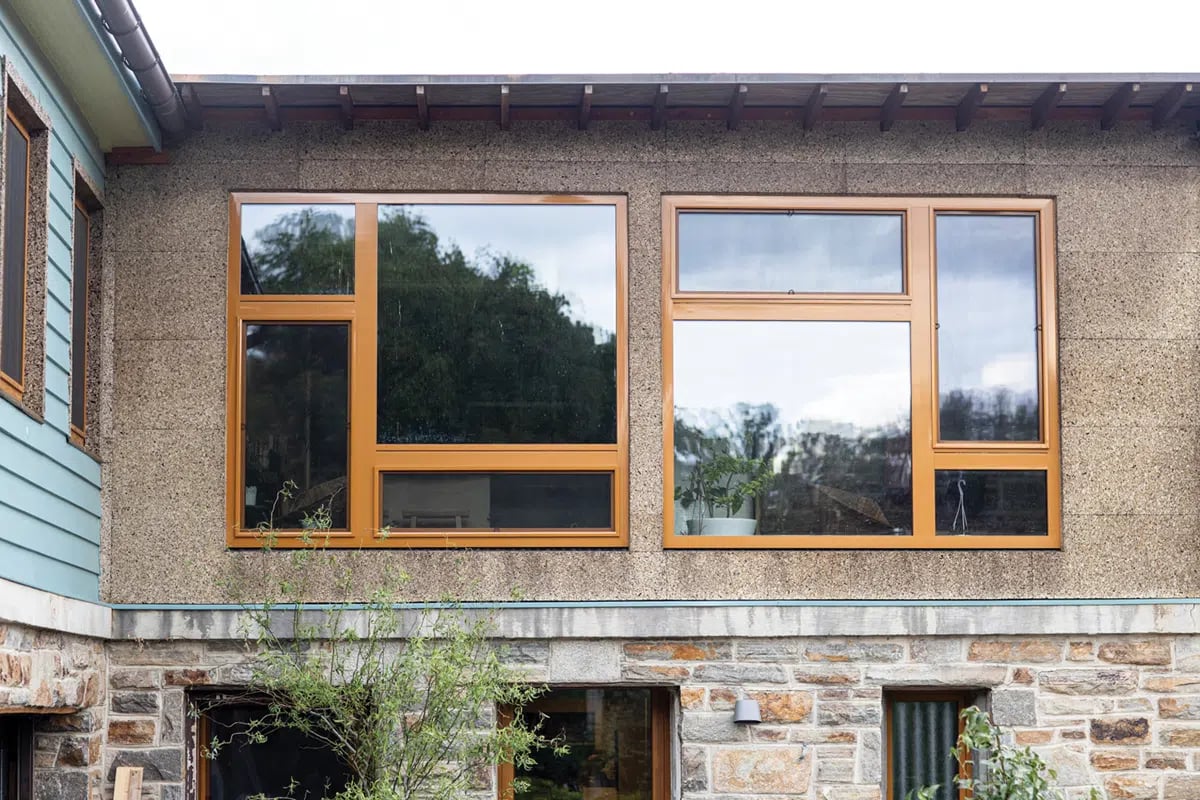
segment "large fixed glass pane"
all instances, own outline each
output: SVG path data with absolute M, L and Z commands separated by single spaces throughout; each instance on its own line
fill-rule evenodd
M 276 529 L 299 529 L 313 525 L 305 519 L 313 517 L 322 505 L 329 510 L 333 529 L 346 529 L 348 372 L 348 324 L 296 324 L 247 324 L 245 331 L 244 527 L 250 529 L 271 521 Z M 296 484 L 290 499 L 278 495 L 289 482 Z
M 345 790 L 351 778 L 351 772 L 321 740 L 296 729 L 281 728 L 271 731 L 262 742 L 251 741 L 245 734 L 248 725 L 265 715 L 266 709 L 260 706 L 238 705 L 219 705 L 205 712 L 207 740 L 205 746 L 214 739 L 229 743 L 218 749 L 212 758 L 201 758 L 199 768 L 205 771 L 207 794 L 202 800 L 242 800 L 253 797 L 326 798 Z
M 382 478 L 382 527 L 393 528 L 455 529 L 492 531 L 523 530 L 612 529 L 612 475 L 608 473 L 385 473 Z
M 1039 404 L 1036 215 L 939 214 L 936 221 L 939 414 L 940 441 L 1035 441 L 1040 439 L 1040 409 Z
M 241 209 L 241 294 L 246 295 L 274 294 L 297 295 L 341 295 L 353 293 L 355 225 L 355 209 L 354 205 L 286 204 L 242 204 Z
M 379 214 L 378 435 L 379 443 L 492 444 L 616 443 L 616 211 L 612 205 L 381 205 Z
M 27 231 L 29 163 L 29 141 L 9 117 L 6 121 L 4 177 L 5 189 L 3 267 L 3 291 L 0 309 L 0 371 L 18 383 L 23 382 Z
M 686 211 L 678 215 L 678 256 L 679 288 L 683 291 L 808 293 L 900 293 L 904 291 L 903 215 L 898 213 L 827 213 L 784 211 L 731 212 L 727 211 Z
M 87 309 L 89 245 L 89 217 L 77 206 L 74 210 L 74 237 L 72 257 L 71 352 L 71 424 L 81 432 L 85 427 L 87 340 Z
M 957 700 L 933 699 L 897 700 L 891 702 L 891 715 L 889 753 L 891 796 L 898 799 L 908 797 L 908 793 L 927 786 L 937 786 L 934 796 L 939 800 L 958 800 L 960 796 L 954 781 L 958 774 L 958 764 L 952 753 L 956 749 L 959 729 L 958 716 L 961 703 Z
M 515 794 L 516 800 L 651 800 L 653 792 L 652 690 L 636 688 L 606 688 L 602 689 L 566 689 L 547 692 L 522 710 L 530 727 L 540 724 L 542 733 L 549 737 L 561 737 L 569 751 L 557 756 L 550 747 L 534 751 L 534 765 L 515 774 L 529 785 Z
M 912 524 L 910 358 L 909 326 L 902 322 L 741 321 L 675 321 L 674 326 L 674 364 L 675 532 L 683 534 L 722 535 L 779 534 L 910 534 Z
M 1045 470 L 939 470 L 935 473 L 937 494 L 936 529 L 940 535 L 1046 535 L 1048 531 L 1047 478 Z

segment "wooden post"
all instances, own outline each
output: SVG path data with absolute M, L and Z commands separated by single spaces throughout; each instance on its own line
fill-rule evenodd
M 116 771 L 113 800 L 140 800 L 141 796 L 143 773 L 143 767 L 118 767 Z

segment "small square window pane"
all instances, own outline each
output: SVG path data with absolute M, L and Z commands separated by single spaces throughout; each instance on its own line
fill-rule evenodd
M 935 473 L 937 497 L 936 528 L 939 535 L 1048 535 L 1047 476 L 1043 470 L 939 470 Z
M 242 295 L 343 295 L 353 293 L 355 238 L 355 209 L 354 205 L 286 204 L 242 204 L 241 209 L 241 289 Z
M 680 291 L 707 292 L 818 293 L 900 293 L 904 291 L 903 214 L 876 213 L 853 214 L 788 211 L 735 212 L 686 211 L 678 215 L 678 266 Z

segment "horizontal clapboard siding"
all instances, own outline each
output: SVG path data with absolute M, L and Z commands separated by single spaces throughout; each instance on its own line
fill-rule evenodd
M 67 596 L 88 600 L 99 600 L 100 493 L 101 465 L 69 443 L 71 300 L 71 252 L 74 193 L 73 158 L 77 158 L 95 181 L 103 180 L 102 157 L 93 138 L 70 107 L 49 66 L 5 7 L 0 5 L 0 51 L 51 119 L 47 252 L 47 274 L 44 423 L 36 421 L 7 401 L 0 400 L 0 578 Z

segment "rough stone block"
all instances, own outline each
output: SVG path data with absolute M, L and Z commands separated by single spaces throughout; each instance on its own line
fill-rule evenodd
M 1039 686 L 1046 691 L 1060 694 L 1077 695 L 1117 695 L 1133 693 L 1137 686 L 1137 673 L 1131 670 L 1105 669 L 1064 669 L 1042 671 L 1039 675 Z
M 951 663 L 963 660 L 963 643 L 961 639 L 954 637 L 934 637 L 930 638 L 918 638 L 911 641 L 909 647 L 911 660 L 916 662 L 937 663 Z
M 1101 645 L 1098 655 L 1099 659 L 1110 663 L 1144 665 L 1168 665 L 1171 661 L 1171 650 L 1168 642 L 1157 640 L 1150 641 L 1130 641 L 1108 642 Z
M 1200 696 L 1194 695 L 1190 696 L 1179 696 L 1158 699 L 1158 713 L 1160 718 L 1169 719 L 1200 720 Z
M 707 752 L 702 748 L 684 746 L 682 750 L 681 757 L 681 788 L 686 792 L 706 792 L 709 786 L 708 773 Z
M 762 721 L 766 723 L 798 723 L 806 721 L 810 718 L 813 706 L 813 697 L 810 692 L 796 691 L 781 691 L 759 692 L 750 691 L 749 696 L 757 700 L 760 706 Z
M 812 662 L 829 662 L 848 663 L 871 662 L 898 662 L 904 658 L 904 646 L 896 643 L 876 643 L 856 641 L 830 641 L 815 643 L 805 646 L 803 654 L 804 660 Z
M 159 712 L 159 694 L 154 692 L 141 692 L 123 691 L 113 693 L 110 702 L 111 711 L 117 714 L 152 714 Z
M 685 666 L 677 665 L 653 664 L 626 664 L 621 671 L 622 679 L 628 681 L 658 683 L 677 684 L 687 680 L 691 674 L 691 669 Z
M 1200 727 L 1171 726 L 1161 728 L 1158 733 L 1159 744 L 1164 746 L 1173 747 L 1200 748 Z
M 732 657 L 732 645 L 728 642 L 684 641 L 661 641 L 657 642 L 638 642 L 624 644 L 623 653 L 627 659 L 638 661 L 703 661 L 726 660 Z
M 991 693 L 991 708 L 995 724 L 1003 727 L 1022 726 L 1033 726 L 1037 724 L 1036 705 L 1036 692 L 1032 690 L 1012 689 L 997 689 Z
M 881 779 L 883 758 L 882 757 L 882 744 L 880 731 L 867 729 L 862 732 L 858 746 L 858 758 L 860 778 L 863 783 L 878 783 Z
M 1200 775 L 1168 775 L 1164 780 L 1162 800 L 1195 800 L 1200 797 Z
M 853 783 L 854 760 L 834 759 L 823 758 L 818 761 L 817 770 L 817 781 L 821 783 Z
M 1150 725 L 1148 720 L 1144 718 L 1120 718 L 1118 719 L 1093 719 L 1090 723 L 1090 737 L 1093 742 L 1100 744 L 1114 744 L 1121 745 L 1146 744 L 1150 742 Z
M 1105 780 L 1104 786 L 1110 800 L 1158 800 L 1159 794 L 1160 780 L 1158 776 L 1124 775 L 1116 775 Z
M 118 749 L 111 751 L 112 758 L 107 778 L 110 782 L 115 779 L 116 769 L 123 766 L 144 767 L 144 781 L 153 782 L 157 781 L 174 782 L 183 781 L 183 752 L 181 748 L 153 748 L 149 749 Z
M 1158 693 L 1170 693 L 1183 692 L 1200 693 L 1200 675 L 1185 675 L 1171 674 L 1167 675 L 1144 675 L 1142 682 L 1142 690 Z
M 737 651 L 736 658 L 740 661 L 786 662 L 795 660 L 799 651 L 799 643 L 793 639 L 775 639 L 757 640 L 743 639 L 736 642 Z M 715 655 L 711 660 L 717 660 Z
M 886 686 L 974 686 L 989 687 L 1004 684 L 1008 676 L 1008 670 L 1005 666 L 981 664 L 953 665 L 910 664 L 890 666 L 871 666 L 866 668 L 866 681 Z
M 574 682 L 593 683 L 609 683 L 619 681 L 621 676 L 619 643 L 607 641 L 561 640 L 550 642 L 549 670 L 548 677 L 551 682 L 566 683 Z
M 832 701 L 820 703 L 817 710 L 819 725 L 835 726 L 874 725 L 881 722 L 881 704 L 853 701 Z
M 730 742 L 743 742 L 749 739 L 748 726 L 734 724 L 731 714 L 724 712 L 690 712 L 686 711 L 682 713 L 681 738 L 685 743 Z
M 1099 771 L 1122 771 L 1137 770 L 1140 760 L 1136 752 L 1116 750 L 1094 750 L 1089 757 L 1092 768 Z
M 109 721 L 108 732 L 108 739 L 110 743 L 117 745 L 140 745 L 153 744 L 155 738 L 157 725 L 154 719 L 113 719 Z
M 792 671 L 794 679 L 797 683 L 825 686 L 847 686 L 859 683 L 863 677 L 861 671 L 855 667 L 819 667 L 801 666 Z
M 968 652 L 968 661 L 1034 663 L 1048 663 L 1060 661 L 1062 657 L 1062 645 L 1049 640 L 1024 640 L 1020 641 L 1004 640 L 978 640 L 971 643 Z
M 802 794 L 808 791 L 811 772 L 811 762 L 805 756 L 802 748 L 788 747 L 766 747 L 762 748 L 716 748 L 713 754 L 713 789 L 718 792 L 768 794 Z
M 701 687 L 685 686 L 680 688 L 680 705 L 682 709 L 697 710 L 703 709 L 706 703 L 706 690 Z
M 715 663 L 717 664 L 704 664 L 695 668 L 693 676 L 696 681 L 710 683 L 714 682 L 738 684 L 769 683 L 786 683 L 788 678 L 784 668 L 778 665 L 756 664 L 751 663 L 739 664 Z
M 1165 751 L 1161 752 L 1149 751 L 1143 753 L 1144 768 L 1158 770 L 1177 770 L 1182 771 L 1188 769 L 1186 755 L 1178 752 Z

